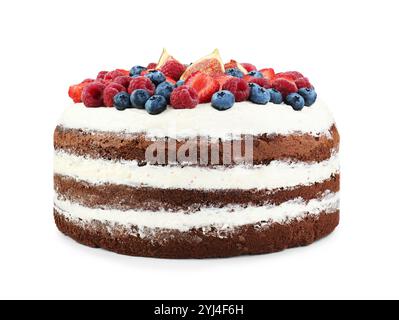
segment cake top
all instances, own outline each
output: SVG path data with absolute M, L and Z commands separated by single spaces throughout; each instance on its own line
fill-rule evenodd
M 233 108 L 236 103 L 247 101 L 247 104 L 265 105 L 269 103 L 290 105 L 290 110 L 300 111 L 313 105 L 317 99 L 317 95 L 308 78 L 304 77 L 300 72 L 292 71 L 276 73 L 273 68 L 263 68 L 258 70 L 255 66 L 249 63 L 238 63 L 234 59 L 224 64 L 217 50 L 189 65 L 183 64 L 164 50 L 158 63 L 150 63 L 147 67 L 136 65 L 129 70 L 121 69 L 99 72 L 96 79 L 87 79 L 78 84 L 70 86 L 69 95 L 76 104 L 82 102 L 86 108 L 113 107 L 120 111 L 128 109 L 145 109 L 140 111 L 153 115 L 162 113 L 168 109 L 168 105 L 173 109 L 194 109 L 200 104 L 206 104 L 206 108 L 222 111 Z M 207 113 L 212 116 L 212 111 Z

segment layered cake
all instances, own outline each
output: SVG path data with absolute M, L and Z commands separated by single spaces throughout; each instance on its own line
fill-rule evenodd
M 239 63 L 234 60 L 223 63 L 217 51 L 189 65 L 185 65 L 164 51 L 158 62 L 125 70 L 101 71 L 95 79 L 87 79 L 69 88 L 69 94 L 75 103 L 67 107 L 56 128 L 54 138 L 55 153 L 54 172 L 55 197 L 54 204 L 54 219 L 59 230 L 79 243 L 128 255 L 169 258 L 207 258 L 276 252 L 288 248 L 307 245 L 331 233 L 339 223 L 339 136 L 334 120 L 325 104 L 318 99 L 314 86 L 299 71 L 276 72 L 271 68 L 258 68 L 248 63 Z

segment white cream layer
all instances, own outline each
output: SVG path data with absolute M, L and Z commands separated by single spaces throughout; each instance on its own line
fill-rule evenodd
M 134 210 L 123 211 L 117 210 L 88 208 L 72 202 L 56 198 L 54 204 L 57 211 L 68 218 L 90 222 L 94 220 L 105 222 L 115 223 L 126 226 L 134 225 L 141 229 L 145 228 L 156 229 L 172 229 L 182 231 L 187 231 L 193 228 L 205 228 L 213 226 L 219 229 L 226 229 L 233 228 L 250 224 L 269 224 L 274 222 L 285 223 L 293 219 L 299 219 L 304 217 L 309 214 L 316 215 L 322 212 L 330 213 L 336 211 L 339 206 L 339 194 L 326 192 L 321 199 L 313 199 L 307 202 L 300 198 L 295 199 L 288 201 L 276 206 L 271 205 L 258 207 L 252 206 L 245 207 L 239 206 L 231 206 L 220 208 L 202 208 L 197 212 L 189 214 L 182 212 L 176 212 L 172 213 L 164 211 L 152 212 L 154 211 Z
M 273 161 L 268 165 L 263 165 L 248 167 L 239 165 L 230 168 L 224 167 L 218 167 L 212 168 L 188 166 L 183 167 L 167 166 L 138 166 L 137 161 L 119 161 L 96 159 L 69 154 L 58 150 L 55 154 L 54 173 L 62 175 L 72 177 L 78 180 L 86 181 L 92 184 L 104 184 L 108 183 L 135 186 L 145 186 L 157 188 L 175 188 L 211 190 L 216 189 L 264 189 L 287 188 L 299 185 L 308 185 L 329 179 L 331 175 L 339 172 L 339 163 L 337 155 L 333 155 L 330 159 L 317 163 L 313 163 L 278 161 Z
M 68 128 L 95 131 L 123 133 L 143 133 L 150 137 L 188 138 L 198 136 L 204 136 L 216 138 L 229 139 L 245 134 L 257 135 L 264 134 L 280 134 L 285 135 L 297 133 L 301 134 L 305 133 L 317 136 L 323 134 L 328 135 L 330 127 L 334 124 L 334 119 L 325 104 L 319 100 L 313 106 L 305 108 L 299 112 L 284 104 L 278 105 L 270 103 L 266 105 L 258 105 L 248 102 L 237 103 L 230 109 L 222 112 L 215 109 L 208 104 L 202 104 L 193 109 L 176 110 L 170 107 L 160 115 L 152 116 L 143 110 L 129 109 L 122 112 L 112 108 L 87 108 L 82 104 L 68 106 L 58 124 Z

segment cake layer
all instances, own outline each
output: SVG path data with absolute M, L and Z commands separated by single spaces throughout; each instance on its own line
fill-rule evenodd
M 161 116 L 155 117 L 138 109 L 128 109 L 121 112 L 112 108 L 87 108 L 82 104 L 76 104 L 66 109 L 59 123 L 63 127 L 73 129 L 92 131 L 123 133 L 142 133 L 149 137 L 165 138 L 163 137 L 180 138 L 203 136 L 225 139 L 231 139 L 244 134 L 255 135 L 273 135 L 307 134 L 318 136 L 323 134 L 328 135 L 330 128 L 334 123 L 334 119 L 325 104 L 318 99 L 312 107 L 305 108 L 299 112 L 293 111 L 291 107 L 285 104 L 279 105 L 271 104 L 265 105 L 258 105 L 248 102 L 236 103 L 233 108 L 223 112 L 218 111 L 207 104 L 201 104 L 193 109 L 178 109 L 168 108 Z
M 338 157 L 335 153 L 330 159 L 320 162 L 309 163 L 303 162 L 273 161 L 267 165 L 250 166 L 238 165 L 231 167 L 218 167 L 214 168 L 186 166 L 157 166 L 149 165 L 141 166 L 135 161 L 115 161 L 78 156 L 59 151 L 55 153 L 54 173 L 60 175 L 67 176 L 86 181 L 92 184 L 117 184 L 135 186 L 145 186 L 157 188 L 192 189 L 203 189 L 207 190 L 224 189 L 269 189 L 294 187 L 298 185 L 308 185 L 326 180 L 339 172 L 339 164 Z
M 181 189 L 165 189 L 146 187 L 134 187 L 125 185 L 107 184 L 91 184 L 84 181 L 79 181 L 70 177 L 55 175 L 54 180 L 55 191 L 62 197 L 73 202 L 76 202 L 84 206 L 94 208 L 109 208 L 123 210 L 136 209 L 157 211 L 163 209 L 173 211 L 183 210 L 189 212 L 196 211 L 203 207 L 223 207 L 231 205 L 249 206 L 258 206 L 267 204 L 276 205 L 296 198 L 300 198 L 306 201 L 319 197 L 327 191 L 335 192 L 339 192 L 339 173 L 322 182 L 312 184 L 308 186 L 299 186 L 291 188 L 268 190 L 203 190 Z
M 64 127 L 58 126 L 55 131 L 54 138 L 54 143 L 56 150 L 61 150 L 78 155 L 117 160 L 136 160 L 140 163 L 146 164 L 146 149 L 155 142 L 145 135 L 124 134 L 109 132 L 93 132 L 75 129 L 69 129 Z M 319 162 L 330 158 L 334 150 L 338 150 L 339 140 L 339 135 L 335 125 L 328 128 L 327 134 L 317 136 L 307 133 L 302 134 L 280 135 L 272 135 L 264 134 L 253 137 L 252 150 L 252 154 L 253 164 L 264 164 L 274 160 L 280 160 L 289 159 L 301 161 L 315 161 Z M 212 150 L 217 150 L 217 155 L 218 163 L 222 163 L 224 149 L 223 142 L 216 138 L 216 141 L 197 143 L 195 146 L 197 156 L 195 163 L 210 164 L 212 159 L 211 155 Z M 172 149 L 174 156 L 187 140 L 181 140 L 177 141 L 168 139 L 164 146 L 166 163 L 170 163 L 168 156 Z M 241 139 L 241 154 L 245 155 L 245 144 Z M 226 148 L 232 149 L 231 142 Z M 168 143 L 173 141 L 173 143 L 170 148 Z M 202 156 L 205 149 L 206 157 Z
M 222 230 L 231 230 L 235 228 L 249 224 L 254 224 L 267 225 L 273 223 L 285 223 L 293 219 L 299 219 L 311 215 L 316 215 L 322 212 L 330 213 L 338 210 L 339 204 L 339 193 L 326 192 L 319 198 L 306 201 L 300 198 L 293 199 L 282 203 L 278 205 L 249 206 L 229 205 L 221 208 L 215 207 L 201 207 L 198 211 L 187 214 L 184 210 L 171 213 L 163 209 L 158 211 L 144 210 L 126 210 L 126 211 L 111 209 L 89 208 L 62 198 L 61 196 L 57 196 L 54 200 L 55 209 L 60 213 L 71 219 L 89 222 L 93 220 L 112 223 L 129 227 L 134 226 L 138 229 L 131 231 L 142 236 L 153 236 L 154 232 L 165 229 L 178 230 L 183 232 L 188 231 L 193 228 L 214 228 Z
M 226 257 L 247 254 L 255 254 L 276 252 L 293 247 L 308 245 L 332 232 L 339 223 L 339 211 L 327 213 L 322 212 L 318 215 L 309 215 L 301 219 L 296 219 L 284 224 L 273 223 L 265 227 L 258 225 L 248 225 L 237 228 L 233 232 L 225 233 L 219 230 L 212 232 L 204 233 L 202 229 L 194 229 L 184 232 L 170 230 L 158 233 L 156 237 L 150 238 L 143 238 L 131 233 L 132 230 L 106 222 L 92 221 L 79 221 L 70 218 L 54 210 L 55 221 L 60 231 L 81 243 L 93 247 L 99 247 L 122 254 L 140 256 L 166 258 L 195 258 Z

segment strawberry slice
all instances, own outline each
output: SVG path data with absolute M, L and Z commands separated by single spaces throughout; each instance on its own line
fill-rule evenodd
M 70 86 L 68 92 L 69 97 L 73 100 L 74 103 L 78 103 L 82 102 L 81 96 L 82 96 L 83 89 L 90 83 L 94 82 L 95 81 L 91 79 L 87 79 L 82 82 L 78 84 Z
M 219 82 L 210 76 L 202 72 L 198 71 L 190 76 L 185 82 L 185 86 L 186 85 L 192 88 L 196 91 L 198 95 L 199 103 L 205 103 L 210 102 L 213 94 L 218 91 L 220 87 Z
M 275 72 L 273 68 L 265 68 L 258 71 L 261 72 L 263 74 L 264 78 L 270 79 L 269 80 L 274 78 L 275 76 Z

